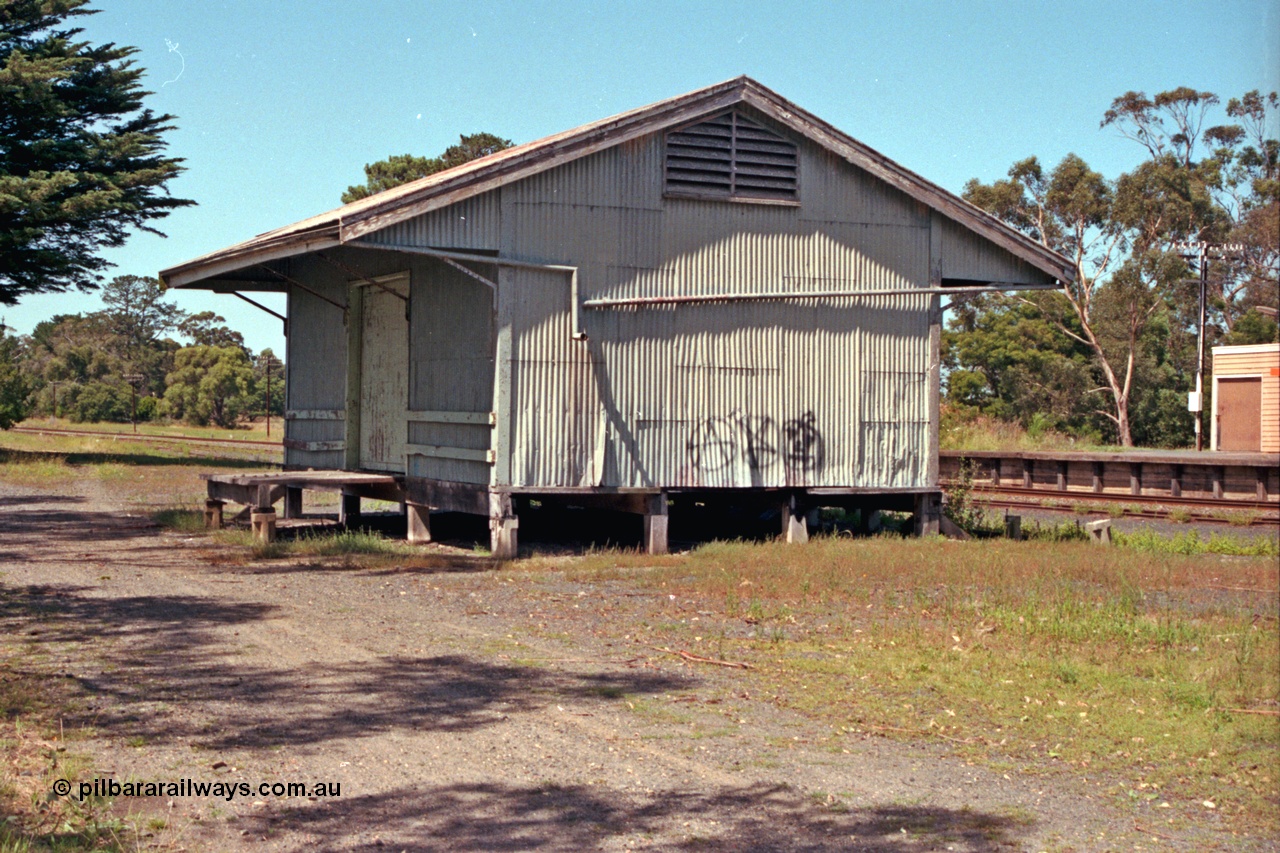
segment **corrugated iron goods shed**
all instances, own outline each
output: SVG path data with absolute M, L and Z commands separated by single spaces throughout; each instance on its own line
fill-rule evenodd
M 908 506 L 924 530 L 937 529 L 940 299 L 946 293 L 1057 287 L 1072 277 L 1072 263 L 846 135 L 745 76 L 510 149 L 265 234 L 161 272 L 167 285 L 230 292 L 288 292 L 288 414 L 286 463 L 289 467 L 390 472 L 402 479 L 415 530 L 424 535 L 428 507 L 489 514 L 496 552 L 512 553 L 521 501 L 569 499 L 643 514 L 649 548 L 663 550 L 669 497 L 746 498 L 778 504 L 789 537 L 804 538 L 804 511 L 818 505 Z

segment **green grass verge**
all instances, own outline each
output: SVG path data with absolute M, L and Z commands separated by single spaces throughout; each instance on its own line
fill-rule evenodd
M 1152 807 L 1162 819 L 1223 821 L 1234 831 L 1266 836 L 1280 831 L 1280 651 L 1276 561 L 1271 557 L 1238 557 L 1076 543 L 826 538 L 799 547 L 776 544 L 713 543 L 682 557 L 595 554 L 577 561 L 572 574 L 582 579 L 630 577 L 639 584 L 695 599 L 697 609 L 717 614 L 694 628 L 675 619 L 653 621 L 643 642 L 679 645 L 701 654 L 751 662 L 756 668 L 739 676 L 743 687 L 829 724 L 833 742 L 869 734 L 937 742 L 969 759 L 1037 775 L 1069 774 L 1116 803 Z

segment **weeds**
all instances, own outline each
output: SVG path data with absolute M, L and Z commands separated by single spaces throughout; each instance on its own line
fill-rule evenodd
M 1273 709 L 1280 700 L 1280 634 L 1275 620 L 1254 617 L 1278 607 L 1273 544 L 1236 547 L 1260 555 L 1226 562 L 1207 556 L 1230 540 L 1180 540 L 1176 550 L 1155 550 L 1155 534 L 1131 534 L 1131 541 L 1148 546 L 1102 548 L 1076 541 L 1084 532 L 1071 522 L 1037 529 L 1029 542 L 992 541 L 961 543 L 922 540 L 815 538 L 804 549 L 782 544 L 715 543 L 658 567 L 645 555 L 596 554 L 593 565 L 606 572 L 645 558 L 650 567 L 634 581 L 694 599 L 734 602 L 726 620 L 766 620 L 752 632 L 725 630 L 713 635 L 716 655 L 752 662 L 752 690 L 850 734 L 932 739 L 968 758 L 1039 774 L 1062 770 L 1155 792 L 1181 809 L 1213 798 L 1217 816 L 1239 830 L 1272 832 L 1278 828 L 1280 737 L 1274 718 L 1230 709 Z M 687 626 L 655 624 L 645 629 L 657 644 L 688 630 Z
M 203 513 L 193 509 L 178 507 L 172 507 L 154 511 L 151 516 L 152 520 L 161 527 L 185 533 L 195 533 L 205 530 Z
M 133 848 L 123 841 L 134 829 L 111 813 L 109 800 L 92 799 L 82 802 L 70 797 L 58 797 L 49 793 L 53 782 L 63 778 L 75 784 L 89 769 L 84 760 L 67 751 L 66 735 L 79 736 L 76 731 L 65 731 L 60 717 L 79 700 L 68 679 L 52 678 L 41 672 L 40 663 L 14 639 L 0 640 L 0 758 L 9 772 L 0 786 L 0 849 L 6 853 L 47 850 L 66 851 L 119 851 Z
M 1273 537 L 1261 535 L 1245 540 L 1216 533 L 1210 534 L 1208 538 L 1202 538 L 1197 530 L 1189 530 L 1166 538 L 1149 528 L 1142 528 L 1136 531 L 1128 533 L 1113 530 L 1113 539 L 1119 546 L 1149 553 L 1193 555 L 1200 554 L 1214 554 L 1230 556 L 1261 557 L 1280 557 L 1280 541 Z
M 1057 542 L 1088 541 L 1089 536 L 1078 521 L 1065 521 L 1057 523 L 1032 521 L 1024 522 L 1022 529 L 1024 537 L 1030 541 Z
M 972 497 L 975 465 L 971 459 L 960 458 L 956 477 L 944 490 L 943 513 L 962 530 L 971 535 L 991 532 L 994 525 L 988 515 Z
M 1211 517 L 1224 522 L 1232 526 L 1241 527 L 1248 527 L 1255 523 L 1261 514 L 1252 510 L 1219 510 L 1212 513 Z

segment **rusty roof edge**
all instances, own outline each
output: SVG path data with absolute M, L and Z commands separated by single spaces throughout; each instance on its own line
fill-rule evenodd
M 342 238 L 345 242 L 396 223 L 553 168 L 567 162 L 645 135 L 666 126 L 729 107 L 741 100 L 740 92 L 750 80 L 740 77 L 717 85 L 622 113 L 506 150 L 403 186 L 415 188 L 416 192 L 402 192 L 374 208 L 353 213 L 342 219 Z
M 224 249 L 218 250 L 160 271 L 159 276 L 166 288 L 193 288 L 200 281 L 249 266 L 296 255 L 309 251 L 341 245 L 339 226 L 335 223 L 300 231 L 291 231 L 273 237 L 274 231 Z

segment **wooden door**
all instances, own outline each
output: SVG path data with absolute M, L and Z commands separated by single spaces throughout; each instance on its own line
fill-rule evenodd
M 406 317 L 406 301 L 409 291 L 407 277 L 380 281 L 381 286 L 367 285 L 361 287 L 363 298 L 360 374 L 360 468 L 396 472 L 404 472 L 407 436 L 408 354 L 408 323 Z
M 1219 378 L 1217 384 L 1218 451 L 1261 451 L 1261 378 Z

